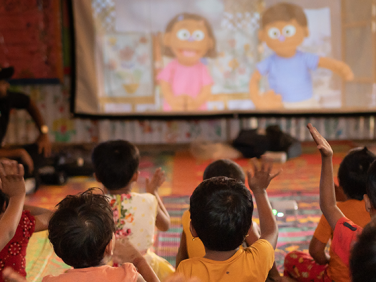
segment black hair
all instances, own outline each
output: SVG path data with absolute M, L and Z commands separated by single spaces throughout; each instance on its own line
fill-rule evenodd
M 5 203 L 5 208 L 7 208 L 9 203 L 9 196 L 6 194 L 1 190 L 0 191 L 0 214 L 4 212 L 6 210 L 3 210 L 4 205 Z
M 265 11 L 262 16 L 261 21 L 262 28 L 271 23 L 279 21 L 283 21 L 286 22 L 294 19 L 303 27 L 307 27 L 308 23 L 307 18 L 304 11 L 302 7 L 294 4 L 286 3 L 281 2 L 272 6 Z
M 99 266 L 104 256 L 105 249 L 113 237 L 115 230 L 115 226 L 113 218 L 113 213 L 107 198 L 104 194 L 96 194 L 93 188 L 77 195 L 69 195 L 57 205 L 57 209 L 52 216 L 48 225 L 49 239 L 53 246 L 55 252 L 66 264 L 76 268 L 82 268 Z
M 244 172 L 240 166 L 238 164 L 231 160 L 227 159 L 221 159 L 213 162 L 207 166 L 204 172 L 203 176 L 203 180 L 205 180 L 213 177 L 224 176 L 226 177 L 235 179 L 242 182 L 243 183 L 245 183 L 245 176 Z
M 352 278 L 352 282 L 376 282 L 376 222 L 374 218 L 370 223 L 366 225 L 361 234 L 359 235 L 357 243 L 353 247 L 351 252 L 350 261 L 350 269 Z
M 371 204 L 374 209 L 376 209 L 376 161 L 375 161 L 370 165 L 367 176 L 366 192 Z
M 190 199 L 190 203 L 191 223 L 197 234 L 207 249 L 215 251 L 227 251 L 234 250 L 240 246 L 244 240 L 252 223 L 253 203 L 251 195 L 249 191 L 244 184 L 239 181 L 225 177 L 214 177 L 202 182 L 194 191 Z
M 376 156 L 370 151 L 365 147 L 361 148 L 356 148 L 350 151 L 345 157 L 342 161 L 339 167 L 338 174 L 339 185 L 343 188 L 344 193 L 351 199 L 362 200 L 364 195 L 366 192 L 367 172 L 372 162 L 375 160 Z
M 94 167 L 94 171 L 99 181 L 109 190 L 116 190 L 127 186 L 138 169 L 140 156 L 139 157 L 139 152 L 136 146 L 129 142 L 124 140 L 115 140 L 101 143 L 94 148 L 92 155 L 92 162 Z

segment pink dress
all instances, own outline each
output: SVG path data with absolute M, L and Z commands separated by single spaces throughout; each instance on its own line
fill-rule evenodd
M 171 62 L 161 71 L 157 77 L 158 81 L 164 81 L 168 82 L 171 86 L 174 96 L 187 95 L 195 99 L 200 93 L 203 86 L 212 85 L 213 81 L 206 66 L 200 62 L 192 66 L 187 66 L 181 65 L 176 59 Z M 171 111 L 171 106 L 165 102 L 163 107 L 165 111 Z M 200 107 L 200 110 L 206 110 L 206 103 Z

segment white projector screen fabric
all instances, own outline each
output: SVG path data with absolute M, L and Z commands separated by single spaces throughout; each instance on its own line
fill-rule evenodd
M 270 0 L 81 0 L 72 2 L 75 37 L 75 88 L 73 112 L 78 115 L 109 116 L 171 116 L 268 113 L 285 114 L 317 114 L 370 113 L 376 110 L 375 63 L 375 45 L 372 17 L 373 1 L 364 0 L 358 1 L 324 0 L 292 0 L 288 1 Z

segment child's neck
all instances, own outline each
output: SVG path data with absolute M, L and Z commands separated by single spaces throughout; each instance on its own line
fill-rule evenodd
M 131 183 L 126 186 L 122 188 L 115 190 L 110 190 L 106 188 L 105 187 L 106 193 L 113 195 L 124 194 L 128 194 L 132 191 L 131 190 L 132 183 Z
M 227 260 L 233 256 L 239 249 L 239 248 L 229 251 L 217 251 L 209 250 L 205 248 L 206 252 L 206 255 L 203 257 L 209 259 L 216 261 L 223 261 Z

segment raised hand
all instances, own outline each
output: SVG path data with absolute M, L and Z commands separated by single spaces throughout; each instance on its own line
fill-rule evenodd
M 317 130 L 310 122 L 307 126 L 310 132 L 310 133 L 314 140 L 320 152 L 323 157 L 330 157 L 333 155 L 333 151 L 330 145 L 327 141 Z
M 253 169 L 253 176 L 251 171 L 247 171 L 249 189 L 250 188 L 254 193 L 261 191 L 265 191 L 266 189 L 269 185 L 271 180 L 273 179 L 280 174 L 281 170 L 274 174 L 271 174 L 272 167 L 272 163 L 267 163 L 263 161 L 260 168 L 258 168 L 257 161 L 254 159 L 252 159 Z
M 23 165 L 19 164 L 15 161 L 11 160 L 0 160 L 0 171 L 1 187 L 2 191 L 10 197 L 19 196 L 25 194 L 24 171 Z
M 149 193 L 154 194 L 158 191 L 159 187 L 163 184 L 166 179 L 165 172 L 161 169 L 163 168 L 158 168 L 155 172 L 151 180 L 148 179 L 150 178 L 146 178 L 145 183 L 146 181 L 146 192 Z

